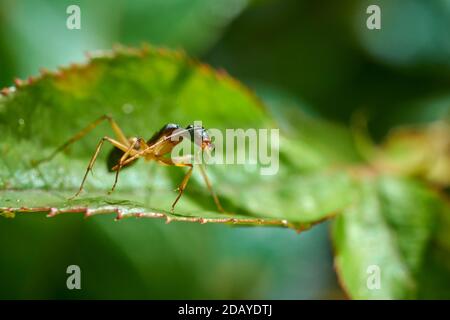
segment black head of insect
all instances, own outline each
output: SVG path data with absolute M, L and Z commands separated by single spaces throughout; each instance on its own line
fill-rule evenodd
M 210 137 L 207 131 L 204 127 L 198 126 L 190 125 L 185 128 L 189 132 L 191 141 L 200 147 L 204 150 L 209 151 L 213 151 L 215 146 L 212 142 Z

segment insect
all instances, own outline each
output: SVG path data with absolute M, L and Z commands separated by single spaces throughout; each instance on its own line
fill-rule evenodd
M 55 150 L 52 154 L 36 163 L 37 164 L 51 160 L 55 156 L 73 143 L 79 140 L 104 121 L 108 121 L 115 135 L 116 140 L 108 136 L 101 138 L 89 163 L 78 191 L 71 199 L 77 197 L 82 191 L 88 175 L 92 169 L 101 150 L 104 142 L 109 142 L 114 147 L 109 154 L 107 160 L 108 171 L 116 173 L 114 183 L 111 189 L 110 193 L 114 191 L 118 181 L 119 174 L 122 169 L 135 163 L 140 157 L 148 161 L 154 161 L 160 164 L 170 166 L 187 167 L 189 168 L 178 188 L 178 194 L 171 207 L 171 211 L 174 211 L 175 206 L 183 194 L 193 170 L 192 155 L 187 155 L 179 157 L 167 157 L 175 146 L 183 140 L 182 133 L 188 133 L 192 142 L 196 143 L 203 151 L 210 152 L 214 149 L 214 145 L 211 140 L 207 132 L 203 127 L 190 125 L 184 129 L 175 124 L 166 124 L 147 141 L 139 137 L 126 137 L 122 130 L 110 115 L 104 115 L 91 123 Z M 216 194 L 206 173 L 203 163 L 199 163 L 200 171 L 219 211 L 225 212 Z M 175 139 L 173 138 L 178 135 L 180 136 Z

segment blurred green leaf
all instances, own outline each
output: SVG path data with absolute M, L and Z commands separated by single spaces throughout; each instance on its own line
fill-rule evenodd
M 448 299 L 450 294 L 448 284 L 450 280 L 450 208 L 448 204 L 437 218 L 433 237 L 429 247 L 423 259 L 424 263 L 422 269 L 422 271 L 417 278 L 419 290 L 417 298 L 420 299 Z
M 427 126 L 417 127 L 406 127 L 398 128 L 390 133 L 374 161 L 375 166 L 381 171 L 419 177 L 442 187 L 447 187 L 450 183 L 450 124 L 448 120 L 444 119 Z
M 279 173 L 269 176 L 260 176 L 261 165 L 249 166 L 223 165 L 209 166 L 208 171 L 220 197 L 228 210 L 237 214 L 225 215 L 217 212 L 200 178 L 195 174 L 174 215 L 166 211 L 176 195 L 172 191 L 182 178 L 182 170 L 140 163 L 122 173 L 117 191 L 111 196 L 105 196 L 114 178 L 99 161 L 95 168 L 95 177 L 89 177 L 85 196 L 70 202 L 66 198 L 76 191 L 87 163 L 100 137 L 111 133 L 106 124 L 70 148 L 70 152 L 58 155 L 55 159 L 36 168 L 31 163 L 48 155 L 72 135 L 103 114 L 112 114 L 128 136 L 150 136 L 165 123 L 178 123 L 184 126 L 200 119 L 205 127 L 223 130 L 227 128 L 271 128 L 275 126 L 259 99 L 242 85 L 223 72 L 219 72 L 187 58 L 183 53 L 146 47 L 142 50 L 122 49 L 94 58 L 86 65 L 66 68 L 56 73 L 46 73 L 37 79 L 31 79 L 26 83 L 17 82 L 18 88 L 6 90 L 0 101 L 0 129 L 2 133 L 1 149 L 3 156 L 0 163 L 1 200 L 0 207 L 5 214 L 17 211 L 40 211 L 54 213 L 75 211 L 89 214 L 115 212 L 121 216 L 147 216 L 186 221 L 281 225 L 304 229 L 335 214 L 347 206 L 352 201 L 352 181 L 344 172 L 305 170 L 300 177 L 292 161 L 319 147 L 309 143 L 300 152 L 293 147 L 281 149 Z
M 159 45 L 185 49 L 191 54 L 201 54 L 216 42 L 227 25 L 247 7 L 248 0 L 218 0 L 214 1 L 202 0 L 137 0 L 133 1 L 115 0 L 100 0 L 96 1 L 82 0 L 61 0 L 57 2 L 50 0 L 1 0 L 0 19 L 0 41 L 1 55 L 0 64 L 1 70 L 0 83 L 10 83 L 12 76 L 26 76 L 37 73 L 40 67 L 53 68 L 73 62 L 82 61 L 84 52 L 110 47 L 117 42 L 128 45 L 139 45 L 145 41 Z M 81 12 L 81 30 L 72 30 L 66 29 L 67 9 L 71 5 L 79 5 Z M 3 78 L 13 72 L 8 79 Z M 8 44 L 5 49 L 2 43 Z
M 171 47 L 182 47 L 190 53 L 200 53 L 215 43 L 222 33 L 224 28 L 247 7 L 249 0 L 218 0 L 214 1 L 202 0 L 154 0 L 150 1 L 140 0 L 131 2 L 122 1 L 121 7 L 122 11 L 121 22 L 122 29 L 120 36 L 121 43 L 139 45 L 144 39 L 157 45 L 163 45 Z
M 298 171 L 303 172 L 315 171 L 339 165 L 347 165 L 357 163 L 363 160 L 357 147 L 354 135 L 350 129 L 339 123 L 331 121 L 318 117 L 307 104 L 279 88 L 265 84 L 256 83 L 256 92 L 260 95 L 267 106 L 271 115 L 275 120 L 277 125 L 284 134 L 285 138 L 282 142 L 280 147 L 284 150 L 290 164 L 295 167 Z
M 442 218 L 448 219 L 448 204 L 444 203 L 435 193 L 429 190 L 422 184 L 411 180 L 388 177 L 381 177 L 362 181 L 360 197 L 356 204 L 347 210 L 335 220 L 333 234 L 335 249 L 335 264 L 342 284 L 351 298 L 362 299 L 402 299 L 422 297 L 426 299 L 440 294 L 431 287 L 449 278 L 450 268 L 439 264 L 438 272 L 429 278 L 430 262 L 430 255 L 434 257 L 436 249 L 445 255 L 445 251 L 440 250 L 435 244 L 437 235 L 436 228 Z M 380 276 L 379 288 L 371 286 L 375 278 L 378 271 Z M 449 297 L 448 287 L 440 291 L 441 297 Z M 450 232 L 449 223 L 444 231 L 447 239 Z M 429 280 L 438 279 L 434 284 Z

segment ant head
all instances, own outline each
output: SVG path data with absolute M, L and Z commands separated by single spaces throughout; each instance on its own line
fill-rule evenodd
M 200 126 L 199 126 L 190 125 L 186 127 L 186 129 L 190 133 L 191 141 L 196 144 L 204 150 L 210 151 L 214 150 L 214 145 L 211 140 L 205 128 Z

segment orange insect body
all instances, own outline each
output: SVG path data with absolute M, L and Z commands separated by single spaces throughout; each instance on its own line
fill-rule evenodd
M 137 137 L 127 138 L 114 120 L 110 116 L 104 115 L 83 129 L 58 148 L 48 157 L 38 162 L 39 163 L 51 160 L 55 155 L 83 137 L 102 122 L 107 120 L 111 126 L 116 137 L 116 139 L 106 136 L 101 138 L 93 155 L 90 161 L 78 191 L 72 198 L 77 197 L 83 189 L 88 174 L 92 169 L 103 145 L 106 140 L 115 147 L 108 155 L 107 162 L 108 170 L 116 172 L 115 180 L 111 190 L 111 193 L 115 189 L 121 169 L 130 165 L 140 158 L 143 158 L 148 161 L 155 161 L 160 164 L 173 166 L 190 167 L 178 188 L 179 193 L 171 207 L 172 211 L 183 193 L 191 176 L 193 168 L 193 164 L 187 160 L 192 158 L 191 155 L 174 159 L 166 157 L 183 138 L 182 133 L 188 133 L 192 142 L 196 144 L 203 150 L 212 151 L 214 147 L 207 132 L 203 127 L 190 125 L 184 129 L 175 124 L 166 124 L 147 141 Z M 211 193 L 219 211 L 224 212 L 217 196 L 213 190 L 210 182 L 202 163 L 200 165 L 200 170 L 207 186 Z

